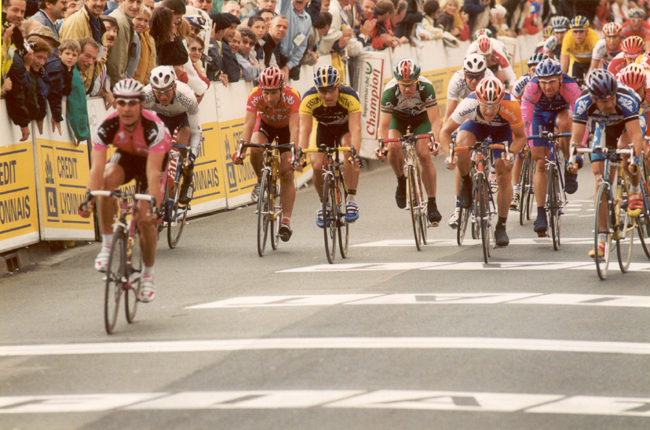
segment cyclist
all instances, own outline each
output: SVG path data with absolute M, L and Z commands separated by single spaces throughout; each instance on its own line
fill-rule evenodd
M 408 129 L 414 134 L 424 134 L 433 130 L 434 137 L 437 141 L 442 126 L 439 109 L 434 88 L 430 81 L 420 75 L 420 67 L 411 59 L 402 59 L 396 65 L 393 72 L 394 78 L 386 84 L 382 95 L 379 128 L 379 138 L 398 138 L 406 134 Z M 433 164 L 427 138 L 418 140 L 415 148 L 422 167 L 422 173 L 424 185 L 428 198 L 428 216 L 429 222 L 437 226 L 441 219 L 436 202 L 436 170 Z M 406 186 L 407 179 L 404 173 L 404 159 L 400 142 L 393 142 L 388 145 L 388 160 L 397 177 L 398 183 L 395 197 L 398 207 L 403 210 L 406 206 Z M 378 154 L 380 160 L 385 161 L 383 154 Z
M 622 84 L 618 83 L 612 73 L 601 69 L 597 69 L 589 75 L 586 84 L 589 92 L 577 100 L 574 114 L 572 132 L 572 147 L 582 140 L 588 123 L 593 133 L 593 147 L 599 146 L 603 138 L 608 148 L 624 147 L 633 142 L 636 156 L 630 158 L 631 170 L 635 171 L 639 165 L 639 157 L 643 147 L 643 133 L 639 119 L 639 98 L 634 91 Z M 643 203 L 639 190 L 638 176 L 630 176 L 631 187 L 628 202 L 628 212 L 632 216 L 638 215 Z M 591 161 L 592 170 L 596 179 L 596 189 L 602 180 L 604 155 L 598 154 L 591 154 Z M 594 257 L 597 251 L 599 256 L 604 254 L 606 236 L 603 232 L 599 237 L 598 247 L 589 251 L 589 256 Z M 571 168 L 575 171 L 580 167 L 574 164 Z M 605 229 L 604 225 L 598 227 Z
M 361 143 L 361 106 L 357 92 L 350 87 L 341 84 L 339 72 L 332 65 L 319 67 L 314 74 L 314 86 L 304 94 L 300 107 L 300 129 L 299 140 L 300 148 L 305 149 L 309 146 L 309 141 L 314 119 L 318 122 L 315 142 L 331 146 L 338 145 L 347 147 L 351 146 L 355 148 L 357 155 L 352 164 L 350 152 L 343 153 L 345 158 L 343 172 L 348 189 L 345 220 L 351 224 L 359 218 L 359 207 L 356 201 L 356 197 L 359 175 L 360 159 L 358 155 Z M 311 153 L 314 186 L 318 195 L 322 201 L 323 183 L 322 169 L 324 153 Z M 322 208 L 318 208 L 317 217 L 317 225 L 322 228 L 324 224 L 323 219 Z M 295 163 L 300 170 L 300 163 Z
M 268 67 L 259 74 L 259 85 L 252 90 L 248 98 L 242 136 L 243 141 L 260 144 L 272 142 L 276 139 L 278 144 L 282 145 L 298 141 L 300 95 L 296 90 L 284 83 L 284 75 L 278 67 Z M 293 233 L 290 224 L 296 194 L 290 149 L 280 149 L 281 159 L 280 171 L 282 218 L 279 233 L 282 240 L 287 242 Z M 259 197 L 263 163 L 263 148 L 251 148 L 251 162 L 258 181 L 253 192 L 253 200 L 257 201 Z M 247 149 L 243 149 L 241 154 L 236 151 L 232 157 L 234 164 L 242 164 Z
M 547 39 L 542 52 L 553 59 L 559 59 L 561 55 L 562 45 L 566 34 L 570 27 L 570 23 L 569 19 L 563 16 L 558 16 L 551 18 L 550 25 L 553 29 L 554 35 Z
M 478 53 L 484 56 L 488 62 L 487 66 L 494 74 L 498 78 L 504 83 L 508 81 L 510 85 L 513 85 L 517 79 L 511 63 L 506 53 L 505 46 L 502 42 L 498 42 L 494 39 L 489 38 L 485 35 L 482 35 L 469 46 L 466 56 L 472 54 Z
M 535 48 L 535 54 L 544 52 L 544 47 L 549 39 L 553 38 L 552 42 L 548 42 L 553 45 L 552 46 L 551 50 L 555 48 L 557 44 L 557 40 L 554 35 L 553 27 L 550 25 L 545 27 L 543 31 L 543 40 L 538 43 Z
M 607 68 L 611 61 L 622 51 L 621 42 L 621 25 L 615 22 L 611 22 L 604 25 L 602 29 L 604 36 L 604 38 L 598 41 L 592 52 L 592 58 L 589 72 L 590 72 L 598 68 Z
M 645 41 L 650 39 L 650 24 L 645 21 L 646 17 L 646 12 L 642 9 L 638 7 L 629 8 L 626 14 L 628 19 L 622 25 L 621 35 L 626 38 L 633 36 L 639 36 Z
M 195 159 L 199 154 L 202 137 L 202 132 L 199 115 L 199 106 L 193 89 L 188 85 L 176 80 L 176 76 L 173 68 L 169 66 L 158 66 L 151 71 L 149 84 L 144 88 L 145 96 L 145 108 L 155 112 L 168 129 L 171 136 L 178 130 L 176 141 L 179 145 L 189 146 L 191 150 L 187 157 L 187 164 L 183 168 L 183 182 L 181 186 L 179 202 L 187 205 L 191 200 L 193 192 L 191 186 Z
M 171 146 L 171 138 L 163 122 L 153 113 L 144 109 L 144 87 L 134 79 L 124 79 L 115 85 L 113 93 L 117 110 L 106 118 L 99 127 L 93 137 L 93 150 L 91 154 L 91 167 L 89 175 L 88 192 L 96 190 L 113 190 L 135 178 L 139 185 L 138 192 L 147 192 L 155 197 L 157 205 L 161 205 L 161 179 L 164 159 Z M 144 263 L 139 294 L 139 301 L 150 302 L 155 298 L 154 267 L 157 239 L 156 221 L 158 217 L 157 210 L 152 211 L 149 204 L 141 201 L 137 204 L 136 221 L 139 230 Z M 112 244 L 113 229 L 112 225 L 116 210 L 115 199 L 99 197 L 99 217 L 102 236 L 102 247 L 95 261 L 95 268 L 101 272 L 106 272 Z M 88 193 L 86 202 L 80 209 L 82 216 L 90 216 L 95 199 Z M 112 144 L 117 150 L 106 163 L 108 146 Z
M 645 43 L 642 38 L 635 36 L 631 36 L 631 37 L 624 39 L 621 44 L 622 51 L 612 59 L 607 68 L 608 71 L 615 75 L 629 64 L 634 63 L 638 57 L 644 53 Z
M 560 64 L 554 60 L 548 59 L 539 64 L 536 69 L 535 74 L 526 88 L 521 104 L 523 116 L 529 135 L 536 135 L 546 131 L 552 132 L 557 128 L 562 133 L 571 133 L 573 107 L 580 96 L 580 89 L 574 80 L 567 74 L 563 74 Z M 549 155 L 549 141 L 545 139 L 533 139 L 531 143 L 531 152 L 536 165 L 533 187 L 537 204 L 537 218 L 534 224 L 534 230 L 541 237 L 545 236 L 548 229 L 548 222 L 544 205 L 546 200 L 547 180 L 546 160 Z M 571 195 L 577 191 L 577 174 L 567 171 L 565 175 L 565 191 Z M 569 149 L 567 139 L 562 137 L 560 144 L 565 160 L 569 160 Z
M 501 150 L 493 150 L 499 191 L 497 196 L 498 218 L 495 233 L 496 245 L 506 246 L 510 243 L 506 231 L 506 223 L 512 195 L 511 171 L 512 167 L 512 154 L 518 153 L 523 147 L 526 137 L 520 106 L 508 92 L 507 94 L 501 81 L 495 77 L 486 77 L 478 85 L 475 92 L 461 102 L 457 109 L 441 130 L 441 145 L 446 156 L 445 162 L 449 169 L 455 169 L 456 159 L 450 158 L 451 133 L 460 127 L 457 139 L 457 146 L 472 146 L 478 141 L 483 141 L 490 135 L 495 143 L 509 142 L 511 155 Z M 459 152 L 457 162 L 462 178 L 459 198 L 461 207 L 468 208 L 472 205 L 472 179 L 470 175 L 470 154 L 466 152 Z
M 450 80 L 447 91 L 447 103 L 444 123 L 446 123 L 459 104 L 461 99 L 465 98 L 475 91 L 478 84 L 484 77 L 490 77 L 494 76 L 491 70 L 487 68 L 487 60 L 481 54 L 470 54 L 465 57 L 463 61 L 463 68 L 455 73 Z M 455 190 L 456 200 L 455 209 L 449 219 L 448 223 L 450 227 L 455 229 L 457 227 L 460 209 L 460 205 L 458 197 L 461 183 L 461 177 L 458 169 L 455 173 Z M 489 32 L 488 28 L 476 31 L 475 37 L 480 36 L 479 32 Z
M 589 20 L 583 16 L 577 15 L 571 21 L 571 31 L 564 38 L 562 43 L 561 58 L 562 71 L 575 79 L 579 82 L 584 79 L 585 75 L 589 69 L 591 62 L 593 50 L 599 40 L 598 34 L 593 30 L 589 28 Z M 571 73 L 569 73 L 570 59 L 574 60 Z

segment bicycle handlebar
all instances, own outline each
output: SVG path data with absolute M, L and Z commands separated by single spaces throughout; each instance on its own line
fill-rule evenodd
M 122 191 L 116 188 L 114 191 L 104 190 L 87 191 L 86 200 L 79 205 L 78 214 L 83 217 L 87 217 L 89 215 L 85 215 L 86 209 L 88 204 L 92 203 L 90 197 L 112 197 L 125 200 L 132 198 L 136 201 L 148 201 L 154 209 L 157 207 L 156 202 L 156 198 L 152 195 L 139 193 L 131 194 Z
M 560 138 L 567 137 L 571 137 L 573 133 L 554 133 L 546 131 L 545 131 L 541 133 L 541 134 L 528 136 L 526 139 L 529 140 L 537 139 L 554 140 Z

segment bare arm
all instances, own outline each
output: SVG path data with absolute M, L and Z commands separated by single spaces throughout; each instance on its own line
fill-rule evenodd
M 361 112 L 357 112 L 349 115 L 349 128 L 351 136 L 351 144 L 356 150 L 357 155 L 359 155 L 362 134 L 361 129 Z
M 107 151 L 97 150 L 93 150 L 91 156 L 91 168 L 89 174 L 88 190 L 94 191 L 103 189 L 103 178 L 107 155 Z
M 160 207 L 162 202 L 161 187 L 161 175 L 165 153 L 150 153 L 147 158 L 146 170 L 147 174 L 147 179 L 149 186 L 148 193 L 154 196 L 158 207 Z
M 459 101 L 457 100 L 452 100 L 447 97 L 446 112 L 445 111 L 444 123 L 446 124 L 451 115 L 455 110 L 459 103 Z
M 457 123 L 450 117 L 445 123 L 440 132 L 440 140 L 442 148 L 446 158 L 448 158 L 450 154 L 451 134 L 461 125 Z
M 302 149 L 307 149 L 309 146 L 309 140 L 313 125 L 313 116 L 306 114 L 299 114 L 299 121 L 300 124 L 299 129 L 299 147 Z
M 379 137 L 384 139 L 388 138 L 388 136 L 391 120 L 392 122 L 392 114 L 384 112 L 380 112 L 378 135 Z
M 295 144 L 298 142 L 300 126 L 300 116 L 301 115 L 293 113 L 295 114 L 290 114 L 289 126 L 290 136 L 290 141 Z
M 427 108 L 427 114 L 432 126 L 432 129 L 434 136 L 436 142 L 439 142 L 441 129 L 442 127 L 442 123 L 440 117 L 440 110 L 438 105 Z

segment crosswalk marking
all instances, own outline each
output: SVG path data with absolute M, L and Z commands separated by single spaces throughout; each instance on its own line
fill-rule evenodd
M 273 350 L 321 350 L 344 349 L 348 350 L 399 349 L 418 349 L 422 350 L 443 349 L 499 350 L 508 351 L 531 351 L 645 355 L 650 354 L 650 343 L 537 339 L 466 337 L 323 337 L 319 338 L 288 338 L 164 341 L 56 344 L 0 346 L 0 357 L 19 356 L 53 356 L 76 355 L 174 353 Z
M 264 410 L 317 408 L 338 409 L 380 409 L 481 412 L 585 415 L 650 418 L 650 398 L 636 397 L 611 397 L 583 395 L 508 393 L 462 391 L 404 390 L 393 389 L 369 391 L 365 389 L 325 390 L 260 390 L 127 393 L 44 395 L 0 396 L 0 414 L 75 413 L 118 411 L 125 413 L 132 411 L 177 410 L 244 410 L 251 409 Z
M 529 293 L 432 293 L 430 294 L 351 294 L 329 295 L 294 295 L 272 296 L 247 296 L 237 297 L 186 307 L 186 309 L 248 308 L 262 308 L 348 305 L 356 306 L 363 305 L 441 305 L 518 304 L 541 305 L 568 305 L 606 307 L 650 308 L 650 296 L 599 295 L 585 294 L 551 294 Z
M 401 240 L 384 240 L 373 242 L 352 245 L 352 247 L 413 247 L 413 239 L 403 239 Z M 550 245 L 552 245 L 552 239 L 550 238 L 514 238 L 510 240 L 510 246 Z M 429 239 L 426 246 L 434 247 L 449 246 L 459 247 L 455 239 Z M 562 237 L 562 245 L 581 245 L 594 243 L 594 237 L 584 238 L 566 238 Z M 482 241 L 471 239 L 471 235 L 468 231 L 462 246 L 480 245 Z

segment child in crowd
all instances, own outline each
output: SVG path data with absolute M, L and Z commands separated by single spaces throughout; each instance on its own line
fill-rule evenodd
M 66 39 L 61 42 L 59 49 L 59 58 L 55 58 L 45 65 L 46 77 L 46 83 L 49 87 L 48 99 L 52 116 L 52 133 L 56 130 L 61 134 L 62 110 L 62 100 L 63 96 L 69 96 L 72 88 L 72 82 L 73 70 L 77 62 L 81 49 L 79 44 L 76 40 L 70 39 Z

